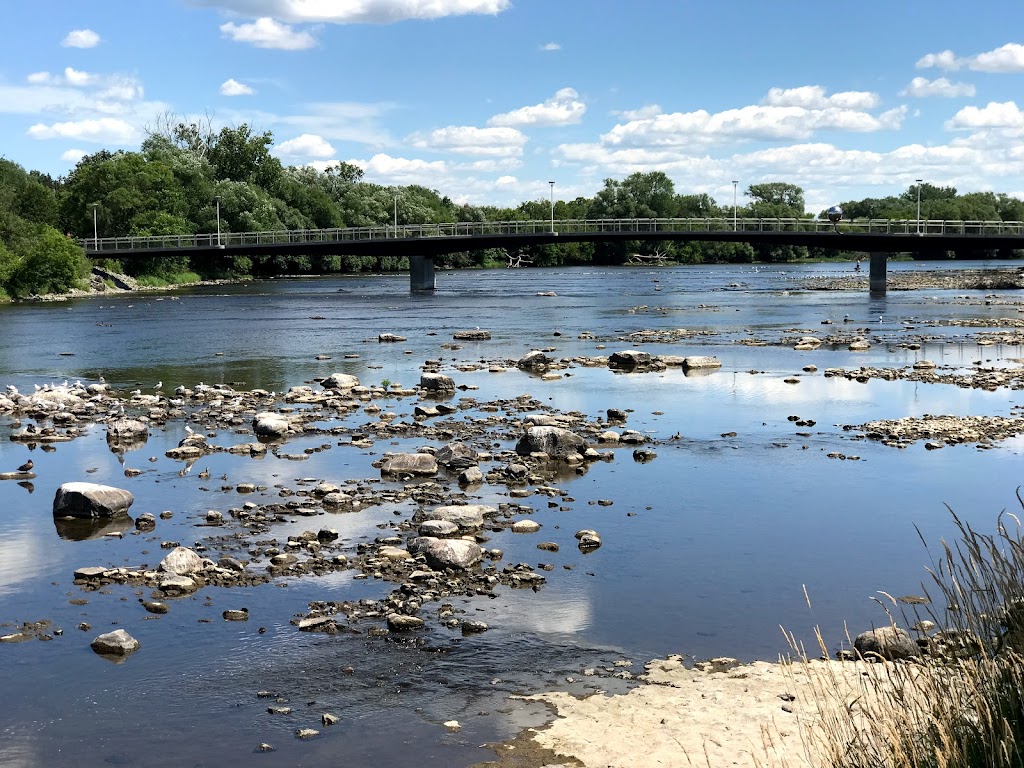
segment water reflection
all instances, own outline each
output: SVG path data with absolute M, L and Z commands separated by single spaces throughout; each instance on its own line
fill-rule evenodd
M 54 517 L 54 525 L 58 536 L 62 539 L 72 541 L 82 541 L 101 538 L 108 535 L 122 533 L 131 530 L 134 525 L 134 520 L 126 515 L 113 518 L 88 518 Z

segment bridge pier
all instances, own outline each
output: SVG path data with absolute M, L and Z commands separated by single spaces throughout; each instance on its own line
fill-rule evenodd
M 410 274 L 410 287 L 411 291 L 431 291 L 436 289 L 435 280 L 434 262 L 432 256 L 414 255 L 409 256 Z
M 869 279 L 869 293 L 874 294 L 885 294 L 887 289 L 887 260 L 888 254 L 885 252 L 871 252 L 870 256 Z

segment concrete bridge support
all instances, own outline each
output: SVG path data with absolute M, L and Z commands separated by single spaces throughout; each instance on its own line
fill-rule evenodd
M 870 256 L 869 279 L 869 293 L 874 294 L 885 294 L 887 289 L 887 261 L 888 253 L 884 252 L 871 252 Z
M 413 255 L 409 257 L 410 271 L 410 285 L 411 291 L 431 291 L 436 289 L 433 256 Z

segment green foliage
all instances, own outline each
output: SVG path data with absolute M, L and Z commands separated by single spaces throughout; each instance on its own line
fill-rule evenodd
M 7 281 L 7 289 L 14 297 L 52 293 L 63 293 L 74 287 L 79 278 L 87 273 L 88 265 L 81 248 L 74 242 L 51 227 L 44 227 L 24 256 L 16 262 Z

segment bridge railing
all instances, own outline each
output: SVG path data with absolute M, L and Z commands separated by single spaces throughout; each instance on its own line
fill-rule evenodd
M 209 248 L 234 246 L 289 243 L 382 240 L 391 238 L 472 237 L 498 235 L 564 233 L 583 234 L 613 232 L 635 232 L 639 234 L 657 232 L 771 232 L 775 231 L 826 232 L 834 230 L 834 225 L 827 220 L 800 218 L 724 218 L 587 219 L 465 222 L 391 225 L 368 227 L 250 232 L 232 232 L 136 237 L 88 238 L 79 241 L 89 253 L 114 253 L 127 250 Z M 867 219 L 854 219 L 839 222 L 839 231 L 882 234 L 961 235 L 1024 235 L 1024 222 Z M 467 241 L 467 251 L 473 244 Z

